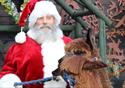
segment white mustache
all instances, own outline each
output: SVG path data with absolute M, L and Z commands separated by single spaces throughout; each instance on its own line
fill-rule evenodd
M 45 26 L 40 27 L 40 29 L 49 28 L 47 29 L 52 29 L 52 27 L 48 25 L 43 25 Z

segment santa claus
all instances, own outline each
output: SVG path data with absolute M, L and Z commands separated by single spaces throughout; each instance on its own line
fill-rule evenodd
M 28 30 L 26 37 L 24 33 L 24 32 L 17 34 L 16 39 L 16 43 L 11 46 L 8 51 L 6 55 L 5 61 L 2 69 L 0 73 L 0 88 L 14 88 L 14 82 L 18 82 L 20 81 L 24 82 L 25 81 L 29 81 L 44 78 L 53 76 L 52 75 L 52 71 L 54 71 L 58 66 L 58 60 L 65 55 L 64 46 L 72 40 L 68 37 L 64 36 L 59 26 L 61 18 L 57 10 L 55 5 L 52 2 L 48 1 L 40 1 L 36 3 L 34 8 L 29 17 L 29 32 Z M 25 85 L 24 88 L 48 88 L 52 87 L 57 88 L 65 88 L 66 84 L 63 80 L 59 79 L 61 80 L 56 82 L 57 81 L 52 80 L 44 83 L 44 85 L 40 84 L 35 85 Z

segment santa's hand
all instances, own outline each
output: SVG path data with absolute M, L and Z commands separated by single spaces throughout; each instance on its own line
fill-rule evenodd
M 0 81 L 0 88 L 24 88 L 22 86 L 18 86 L 14 87 L 14 83 L 17 82 L 21 82 L 20 78 L 16 75 L 14 74 L 7 74 L 1 78 Z
M 44 88 L 52 88 L 50 87 L 57 88 L 66 88 L 67 84 L 61 76 L 56 76 L 55 78 L 50 81 L 45 82 L 44 84 Z

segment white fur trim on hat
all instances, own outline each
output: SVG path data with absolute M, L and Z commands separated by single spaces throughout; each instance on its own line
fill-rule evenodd
M 16 87 L 14 87 L 14 83 L 17 82 L 21 82 L 20 78 L 16 75 L 14 74 L 7 74 L 3 76 L 0 80 L 0 88 L 14 88 Z M 16 88 L 20 88 L 24 88 L 22 86 L 17 86 Z
M 20 44 L 24 43 L 26 40 L 26 36 L 25 32 L 22 31 L 18 33 L 17 34 L 15 37 L 15 41 Z
M 56 25 L 59 25 L 61 20 L 61 16 L 59 14 L 55 5 L 50 1 L 40 1 L 36 3 L 34 8 L 32 12 L 29 17 L 29 28 L 33 27 L 37 19 L 37 18 L 47 15 L 47 14 L 52 15 L 55 17 L 56 21 Z

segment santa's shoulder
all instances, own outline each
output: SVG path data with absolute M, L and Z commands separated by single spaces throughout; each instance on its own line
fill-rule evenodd
M 9 49 L 9 51 L 10 51 L 14 52 L 12 51 L 16 52 L 14 51 L 19 52 L 24 52 L 25 51 L 26 52 L 31 50 L 32 49 L 40 48 L 40 45 L 35 41 L 29 37 L 27 35 L 26 40 L 23 44 L 22 42 L 21 44 L 16 42 L 11 45 Z

